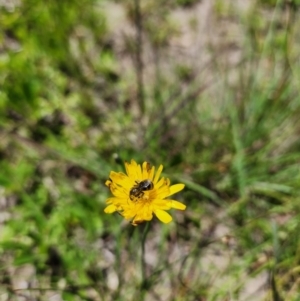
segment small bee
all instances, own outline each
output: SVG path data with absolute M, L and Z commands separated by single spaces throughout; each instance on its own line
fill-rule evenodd
M 152 190 L 154 187 L 152 181 L 147 179 L 140 182 L 136 181 L 137 184 L 133 186 L 133 187 L 130 191 L 129 195 L 131 200 L 134 201 L 136 201 L 136 199 L 139 199 L 143 197 L 144 193 L 144 191 Z

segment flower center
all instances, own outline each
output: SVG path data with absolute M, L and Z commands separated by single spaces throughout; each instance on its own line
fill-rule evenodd
M 136 181 L 136 185 L 134 185 L 131 189 L 129 193 L 129 196 L 132 202 L 137 202 L 141 200 L 147 201 L 149 198 L 149 191 L 153 189 L 154 187 L 154 185 L 151 180 L 145 179 L 147 180 L 140 181 Z

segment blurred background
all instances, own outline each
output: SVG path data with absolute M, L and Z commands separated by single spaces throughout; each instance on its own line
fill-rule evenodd
M 0 0 L 0 300 L 85 300 L 89 301 L 112 300 L 202 301 L 211 300 L 300 300 L 300 117 L 299 81 L 300 77 L 300 0 L 80 0 Z M 146 281 L 141 276 L 141 237 L 145 225 L 134 227 L 117 215 L 104 215 L 105 200 L 111 195 L 104 184 L 111 171 L 124 171 L 124 162 L 132 159 L 140 163 L 147 161 L 156 166 L 164 164 L 164 175 L 174 183 L 184 183 L 187 187 L 174 198 L 188 205 L 186 211 L 171 211 L 174 221 L 166 226 L 153 218 L 145 245 Z

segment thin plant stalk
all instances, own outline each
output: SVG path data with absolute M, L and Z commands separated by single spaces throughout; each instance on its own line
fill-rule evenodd
M 144 300 L 145 294 L 145 289 L 147 286 L 147 275 L 146 270 L 145 251 L 145 245 L 147 236 L 149 232 L 150 227 L 150 223 L 148 222 L 147 222 L 144 228 L 141 239 L 141 273 L 142 277 L 141 286 L 141 299 L 139 300 Z
M 149 224 L 151 223 L 147 222 L 144 228 L 143 235 L 142 233 L 141 246 L 141 269 L 143 282 L 145 282 L 147 276 L 146 275 L 146 271 L 145 254 L 145 246 L 146 238 L 150 228 Z
M 143 72 L 143 62 L 142 58 L 143 48 L 142 31 L 143 33 L 142 18 L 140 4 L 140 0 L 134 0 L 135 16 L 136 38 L 136 47 L 135 51 L 136 55 L 136 66 L 137 88 L 137 97 L 141 115 L 144 115 L 145 111 L 144 93 Z

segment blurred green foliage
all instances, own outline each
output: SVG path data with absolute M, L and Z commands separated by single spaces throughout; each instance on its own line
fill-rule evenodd
M 55 293 L 65 300 L 242 300 L 248 280 L 263 275 L 271 280 L 257 300 L 277 295 L 278 300 L 298 300 L 299 282 L 299 223 L 300 164 L 299 33 L 299 1 L 257 1 L 244 9 L 232 1 L 215 1 L 211 4 L 207 21 L 213 33 L 199 30 L 202 19 L 196 14 L 205 8 L 204 1 L 106 1 L 102 0 L 66 1 L 23 0 L 19 1 L 2 1 L 0 5 L 0 248 L 0 300 L 19 300 L 23 295 L 32 300 L 49 300 Z M 164 164 L 165 175 L 175 182 L 185 183 L 186 189 L 179 198 L 188 205 L 188 210 L 176 215 L 172 224 L 162 225 L 153 220 L 146 245 L 148 279 L 141 279 L 139 266 L 141 254 L 140 244 L 143 227 L 134 228 L 117 216 L 104 215 L 103 209 L 110 192 L 104 184 L 111 170 L 123 171 L 123 161 L 133 159 L 139 162 L 147 160 L 155 165 Z M 138 71 L 136 61 L 138 48 L 143 52 L 142 81 L 143 98 L 137 94 Z M 137 47 L 138 32 L 142 35 L 142 47 Z M 139 17 L 142 26 L 136 25 Z M 189 47 L 184 48 L 187 39 Z

